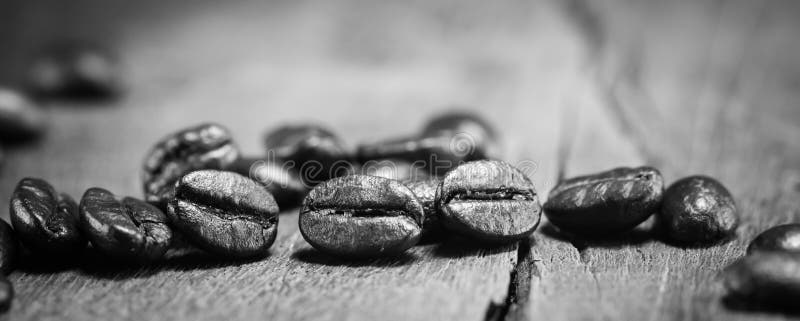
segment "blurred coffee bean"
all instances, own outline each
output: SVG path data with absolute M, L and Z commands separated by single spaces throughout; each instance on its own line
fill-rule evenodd
M 8 274 L 16 267 L 19 250 L 19 245 L 15 233 L 9 224 L 4 220 L 0 218 L 0 271 L 4 274 Z
M 686 244 L 711 244 L 728 239 L 734 235 L 739 222 L 738 214 L 735 203 L 731 195 L 725 187 L 715 179 L 704 176 L 690 176 L 682 179 L 672 184 L 665 192 L 663 198 L 662 208 L 658 216 L 660 226 L 666 233 L 667 237 L 676 242 Z
M 284 210 L 300 206 L 304 198 L 310 189 L 302 181 L 296 172 L 286 168 L 285 164 L 267 161 L 254 158 L 239 158 L 228 170 L 235 172 L 241 175 L 246 176 L 262 184 L 274 197 L 280 209 Z
M 557 185 L 550 193 L 549 199 L 544 204 L 545 214 L 551 223 L 564 232 L 591 237 L 606 236 L 629 231 L 644 221 L 658 210 L 661 204 L 663 193 L 663 180 L 658 170 L 650 167 L 640 167 L 638 168 L 618 168 L 607 171 L 566 180 Z
M 442 135 L 444 131 L 459 134 L 465 134 L 478 146 L 489 148 L 493 148 L 497 146 L 498 137 L 494 129 L 487 120 L 473 113 L 466 111 L 454 111 L 445 113 L 433 118 L 425 125 L 422 131 L 422 136 L 435 136 Z M 490 151 L 476 150 L 476 152 L 481 152 L 481 157 L 491 154 Z
M 492 242 L 510 242 L 528 237 L 538 226 L 542 211 L 538 196 L 532 183 L 521 171 L 506 162 L 484 160 L 465 163 L 450 171 L 443 179 L 437 198 L 443 226 L 449 230 L 474 239 Z
M 372 160 L 361 164 L 359 174 L 375 176 L 403 181 L 407 180 L 412 181 L 424 180 L 429 178 L 430 176 L 424 166 L 423 162 L 413 163 L 405 160 L 397 159 L 387 159 L 383 160 Z
M 429 179 L 415 180 L 407 180 L 403 182 L 415 195 L 423 207 L 424 217 L 421 236 L 424 241 L 439 239 L 443 237 L 446 233 L 443 229 L 441 222 L 441 216 L 436 203 L 436 197 L 441 184 L 441 180 L 434 178 Z
M 419 240 L 424 212 L 422 205 L 410 189 L 397 181 L 381 177 L 362 175 L 352 175 L 332 179 L 316 186 L 305 198 L 299 219 L 299 228 L 306 241 L 319 251 L 335 256 L 364 258 L 399 254 L 416 244 Z
M 99 46 L 75 42 L 59 44 L 45 49 L 31 64 L 29 74 L 29 86 L 32 93 L 40 97 L 78 99 L 105 99 L 112 98 L 120 94 L 122 90 L 122 72 L 116 57 L 108 49 Z
M 39 106 L 35 104 L 24 95 L 11 89 L 0 87 L 0 141 L 9 142 L 16 142 L 28 140 L 36 138 L 42 135 L 46 128 L 46 123 L 44 113 Z
M 740 259 L 725 269 L 723 273 L 724 283 L 731 296 L 752 304 L 756 304 L 768 307 L 785 308 L 796 310 L 800 308 L 797 301 L 800 296 L 800 257 L 796 254 L 777 252 L 758 252 Z
M 63 256 L 75 255 L 86 247 L 87 241 L 80 229 L 78 210 L 78 204 L 67 194 L 59 193 L 46 181 L 36 178 L 25 178 L 19 182 L 12 196 L 10 203 L 10 216 L 11 222 L 21 243 L 34 253 L 41 254 Z
M 149 152 L 144 162 L 142 177 L 144 188 L 145 200 L 165 210 L 167 203 L 173 196 L 176 181 L 189 172 L 204 169 L 221 169 L 229 167 L 239 158 L 239 149 L 233 142 L 229 131 L 223 126 L 212 123 L 206 123 L 178 131 L 163 138 Z
M 202 170 L 187 174 L 180 179 L 177 186 L 175 197 L 169 204 L 169 215 L 174 226 L 191 242 L 201 248 L 221 256 L 230 257 L 250 257 L 266 255 L 277 234 L 279 208 L 273 197 L 265 188 L 255 181 L 233 172 L 210 170 Z
M 167 223 L 167 217 L 161 210 L 143 201 L 128 197 L 119 200 L 109 191 L 99 188 L 90 188 L 84 195 L 80 204 L 80 210 L 81 226 L 95 248 L 109 256 L 125 260 L 140 262 L 150 262 L 160 259 L 167 250 L 172 239 L 172 232 Z
M 302 180 L 309 186 L 313 186 L 331 178 L 349 174 L 351 166 L 348 152 L 341 140 L 330 131 L 320 126 L 309 124 L 302 125 L 289 125 L 280 127 L 266 135 L 264 142 L 270 160 L 275 159 L 279 162 L 290 161 L 294 163 L 292 168 L 299 173 Z
M 14 291 L 12 283 L 8 280 L 6 276 L 0 274 L 0 313 L 7 312 L 10 308 L 12 304 L 14 296 Z
M 746 253 L 751 254 L 757 252 L 768 252 L 772 251 L 781 252 L 787 252 L 800 254 L 800 224 L 786 224 L 773 227 L 759 234 L 750 244 Z

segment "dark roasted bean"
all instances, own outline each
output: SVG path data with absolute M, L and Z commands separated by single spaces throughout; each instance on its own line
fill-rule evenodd
M 306 240 L 315 248 L 330 255 L 348 257 L 372 257 L 399 254 L 419 242 L 424 211 L 422 205 L 410 189 L 397 181 L 380 177 L 363 175 L 350 175 L 327 181 L 313 188 L 304 201 L 299 220 L 300 231 Z
M 535 230 L 539 223 L 542 211 L 538 196 L 532 183 L 521 171 L 509 164 L 501 161 L 485 160 L 466 163 L 452 170 L 443 178 L 437 199 L 439 203 L 438 207 L 441 212 L 442 222 L 444 227 L 457 233 L 480 240 L 495 242 L 507 242 L 526 238 Z
M 176 196 L 169 204 L 169 213 L 174 226 L 196 246 L 221 256 L 232 257 L 252 257 L 265 255 L 276 238 L 279 208 L 271 194 L 261 185 L 255 181 L 233 172 L 202 170 L 187 174 L 179 180 L 176 190 Z
M 12 196 L 10 203 L 10 214 L 11 222 L 21 243 L 36 253 L 67 256 L 76 254 L 86 247 L 87 241 L 80 229 L 78 210 L 78 205 L 70 196 L 63 193 L 57 193 L 51 185 L 42 179 L 32 178 L 25 178 L 19 182 Z
M 44 50 L 32 63 L 28 79 L 30 90 L 38 96 L 47 97 L 89 99 L 103 99 L 112 98 L 121 93 L 122 89 L 121 69 L 116 57 L 107 49 L 95 45 L 75 43 L 59 44 Z
M 110 256 L 126 260 L 144 262 L 154 261 L 161 258 L 167 250 L 172 238 L 172 232 L 167 223 L 167 218 L 165 214 L 154 206 L 143 201 L 128 197 L 119 200 L 109 191 L 99 188 L 90 188 L 84 195 L 80 204 L 80 212 L 81 226 L 95 248 Z
M 46 130 L 46 123 L 44 114 L 40 107 L 36 105 L 26 97 L 20 93 L 10 89 L 0 87 L 0 141 L 9 142 L 15 142 L 33 139 L 39 137 Z
M 12 304 L 14 296 L 14 291 L 12 283 L 3 275 L 0 275 L 0 314 L 9 310 Z
M 771 251 L 784 252 L 790 252 L 800 254 L 800 224 L 786 224 L 773 227 L 759 234 L 750 244 L 747 251 L 750 254 L 757 252 Z
M 438 189 L 441 185 L 441 180 L 433 178 L 434 179 L 412 180 L 403 182 L 406 186 L 410 188 L 422 205 L 424 212 L 424 217 L 421 236 L 423 240 L 433 240 L 441 238 L 445 233 L 442 227 L 441 218 L 436 202 L 436 197 L 438 193 Z
M 777 252 L 759 252 L 742 258 L 725 269 L 724 274 L 724 282 L 731 295 L 749 302 L 767 306 L 798 309 L 797 300 L 800 295 L 800 257 L 796 254 Z
M 314 125 L 289 125 L 281 127 L 266 135 L 264 142 L 268 153 L 268 159 L 275 159 L 279 162 L 291 161 L 295 171 L 299 172 L 302 180 L 308 185 L 313 186 L 331 178 L 345 175 L 350 173 L 349 154 L 342 141 L 335 135 L 327 129 Z
M 550 193 L 549 199 L 544 205 L 545 214 L 551 223 L 564 232 L 593 237 L 604 236 L 629 231 L 644 221 L 658 210 L 663 196 L 663 180 L 658 170 L 650 167 L 641 167 L 637 168 L 619 168 L 595 174 L 568 179 L 557 185 Z
M 167 136 L 157 143 L 145 158 L 142 178 L 144 186 L 145 200 L 165 210 L 167 202 L 173 197 L 175 182 L 184 175 L 195 170 L 208 169 L 222 169 L 231 166 L 239 157 L 238 147 L 234 144 L 227 129 L 217 124 L 207 123 L 185 129 Z
M 287 209 L 297 207 L 301 205 L 303 199 L 310 189 L 302 181 L 296 172 L 285 167 L 285 164 L 250 158 L 242 158 L 234 163 L 229 169 L 241 175 L 246 176 L 262 184 L 273 196 L 281 209 Z
M 663 198 L 662 208 L 658 216 L 660 226 L 666 233 L 670 240 L 685 244 L 712 244 L 729 238 L 734 235 L 739 221 L 737 210 L 732 196 L 724 186 L 713 178 L 702 176 L 691 176 L 680 180 L 672 184 L 665 192 Z
M 413 163 L 403 160 L 388 159 L 386 160 L 374 160 L 368 161 L 361 165 L 360 173 L 364 175 L 368 175 L 381 177 L 403 181 L 407 180 L 412 181 L 425 180 L 430 176 L 424 168 L 424 164 L 421 162 Z
M 19 245 L 15 233 L 9 224 L 4 220 L 0 218 L 0 272 L 7 274 L 11 272 L 16 266 L 19 249 Z

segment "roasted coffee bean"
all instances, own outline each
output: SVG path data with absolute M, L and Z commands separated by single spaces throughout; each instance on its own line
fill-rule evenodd
M 466 163 L 450 171 L 443 179 L 437 198 L 443 226 L 447 229 L 471 238 L 493 242 L 510 242 L 528 237 L 538 226 L 542 211 L 538 196 L 532 183 L 520 170 L 507 163 L 500 161 L 484 160 Z
M 0 272 L 7 274 L 11 272 L 16 266 L 18 256 L 19 246 L 15 233 L 9 224 L 4 220 L 0 218 Z
M 709 244 L 728 239 L 735 234 L 739 219 L 735 203 L 731 195 L 725 187 L 713 178 L 702 176 L 691 176 L 680 180 L 672 184 L 665 192 L 663 198 L 662 208 L 658 216 L 659 225 L 665 231 L 668 238 L 675 242 L 689 244 Z
M 403 181 L 404 185 L 409 187 L 423 206 L 424 213 L 424 217 L 421 236 L 423 240 L 432 240 L 441 238 L 446 234 L 442 228 L 441 217 L 436 202 L 437 191 L 441 184 L 441 180 L 433 178 L 432 179 L 414 180 Z
M 773 227 L 759 234 L 750 244 L 747 250 L 748 254 L 751 254 L 757 252 L 767 252 L 771 251 L 784 252 L 788 252 L 800 254 L 800 224 L 786 224 Z
M 595 174 L 577 177 L 563 181 L 554 188 L 544 206 L 545 214 L 551 223 L 564 232 L 591 237 L 606 236 L 631 230 L 656 212 L 661 204 L 663 193 L 663 180 L 658 170 L 650 167 L 640 167 L 638 168 L 619 168 Z
M 742 258 L 725 269 L 723 274 L 725 285 L 732 296 L 743 300 L 747 302 L 759 304 L 765 306 L 798 309 L 797 300 L 800 295 L 800 258 L 797 254 L 777 252 L 759 252 Z
M 415 181 L 428 179 L 430 176 L 424 167 L 422 162 L 412 163 L 404 160 L 396 159 L 389 159 L 385 160 L 380 160 L 368 161 L 361 165 L 360 172 L 361 174 L 381 177 L 403 181 Z
M 113 98 L 122 92 L 122 82 L 121 69 L 116 57 L 107 49 L 96 45 L 81 43 L 65 43 L 53 46 L 44 50 L 33 62 L 30 68 L 29 85 L 32 92 L 37 96 L 46 97 L 88 99 L 102 99 Z
M 359 145 L 357 152 L 357 158 L 359 162 L 364 163 L 371 160 L 390 159 L 402 159 L 413 163 L 420 162 L 425 166 L 432 175 L 440 176 L 455 167 L 465 162 L 489 158 L 497 148 L 496 134 L 486 122 L 476 115 L 460 112 L 455 112 L 437 117 L 427 124 L 421 133 L 402 138 Z
M 25 178 L 19 182 L 12 196 L 10 204 L 10 214 L 11 222 L 21 243 L 36 253 L 64 256 L 74 255 L 86 248 L 87 240 L 80 230 L 78 204 L 67 194 L 56 192 L 52 185 L 41 179 L 35 178 Z
M 119 259 L 142 262 L 154 261 L 163 257 L 172 239 L 172 232 L 167 223 L 167 217 L 163 212 L 154 206 L 140 200 L 128 197 L 119 200 L 109 191 L 99 188 L 90 188 L 84 195 L 80 204 L 80 212 L 81 226 L 95 248 L 108 255 Z
M 276 238 L 279 208 L 271 194 L 261 185 L 255 181 L 233 172 L 209 170 L 200 170 L 186 175 L 179 180 L 176 190 L 176 196 L 169 204 L 169 215 L 175 227 L 190 241 L 201 248 L 221 256 L 232 257 L 251 257 L 265 255 Z
M 410 189 L 397 181 L 380 177 L 363 175 L 350 175 L 327 181 L 313 188 L 304 201 L 299 220 L 299 228 L 305 239 L 317 250 L 334 256 L 351 257 L 372 257 L 399 254 L 419 242 L 424 211 L 422 205 Z
M 35 104 L 22 94 L 16 91 L 6 88 L 0 87 L 0 141 L 9 142 L 16 142 L 28 140 L 39 137 L 45 131 L 46 127 L 45 117 L 43 111 Z
M 274 158 L 279 162 L 291 161 L 294 169 L 300 173 L 300 177 L 306 184 L 313 186 L 328 179 L 349 174 L 349 154 L 342 141 L 330 131 L 319 126 L 307 124 L 309 125 L 289 125 L 281 127 L 266 135 L 264 142 L 270 159 Z
M 3 275 L 0 275 L 0 313 L 8 311 L 12 304 L 14 296 L 14 291 L 12 283 Z
M 144 185 L 145 200 L 165 210 L 167 202 L 173 197 L 175 184 L 183 175 L 196 170 L 207 169 L 222 169 L 231 166 L 239 157 L 238 147 L 233 143 L 229 131 L 221 125 L 211 123 L 207 123 L 187 128 L 167 136 L 157 143 L 145 159 L 142 177 Z
M 303 199 L 310 189 L 302 181 L 297 173 L 285 167 L 285 164 L 273 162 L 252 158 L 242 158 L 235 162 L 229 170 L 250 178 L 262 184 L 273 196 L 281 209 L 287 209 L 297 207 L 301 205 Z

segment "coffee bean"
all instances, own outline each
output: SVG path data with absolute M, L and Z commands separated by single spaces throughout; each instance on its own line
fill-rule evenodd
M 771 307 L 798 309 L 797 300 L 800 295 L 800 255 L 778 252 L 759 252 L 742 258 L 725 269 L 723 273 L 725 285 L 732 296 L 749 302 Z
M 606 236 L 631 230 L 644 221 L 658 210 L 663 196 L 663 180 L 658 170 L 650 167 L 640 167 L 638 168 L 618 168 L 590 175 L 577 177 L 563 181 L 552 190 L 544 208 L 545 214 L 551 223 L 564 232 L 591 237 Z
M 231 166 L 239 157 L 238 147 L 234 144 L 228 130 L 220 125 L 212 123 L 206 123 L 181 130 L 165 137 L 154 146 L 145 159 L 142 177 L 144 185 L 145 200 L 165 210 L 167 202 L 173 197 L 176 180 L 190 172 L 203 169 L 222 169 Z
M 102 99 L 113 98 L 122 92 L 122 80 L 120 67 L 116 57 L 107 49 L 97 45 L 75 42 L 58 44 L 44 50 L 33 62 L 30 68 L 29 79 L 30 90 L 37 96 L 46 97 L 88 99 Z
M 784 252 L 788 252 L 800 254 L 800 224 L 786 224 L 773 227 L 759 234 L 750 244 L 746 253 L 751 254 L 757 252 L 767 252 L 771 251 Z
M 35 104 L 22 94 L 16 91 L 6 88 L 0 87 L 0 141 L 7 142 L 16 142 L 28 140 L 36 138 L 42 135 L 46 128 L 46 124 L 44 112 Z
M 0 313 L 3 313 L 9 310 L 12 304 L 14 296 L 14 291 L 12 283 L 4 275 L 0 275 Z
M 397 181 L 380 177 L 361 175 L 350 175 L 327 181 L 313 188 L 304 201 L 299 220 L 300 231 L 306 240 L 317 250 L 334 256 L 351 257 L 372 257 L 399 254 L 419 242 L 424 211 L 422 205 L 410 189 Z
M 128 197 L 119 200 L 109 191 L 99 188 L 91 188 L 85 192 L 80 204 L 80 212 L 81 226 L 95 248 L 109 256 L 125 260 L 144 262 L 154 261 L 163 257 L 172 239 L 172 232 L 167 223 L 167 216 L 156 207 L 140 200 Z
M 15 233 L 9 224 L 4 220 L 0 218 L 0 271 L 4 274 L 8 274 L 16 267 L 19 249 L 19 245 Z
M 241 175 L 246 176 L 262 184 L 273 196 L 281 209 L 287 209 L 297 207 L 301 205 L 303 199 L 307 194 L 310 189 L 302 181 L 297 173 L 287 168 L 281 163 L 272 162 L 253 158 L 242 158 L 236 162 L 228 169 Z
M 251 257 L 265 255 L 276 238 L 279 208 L 271 194 L 257 182 L 236 173 L 211 170 L 202 170 L 187 174 L 179 180 L 176 190 L 176 196 L 169 204 L 169 214 L 174 226 L 196 246 L 221 256 L 232 257 Z
M 376 160 L 368 161 L 360 166 L 360 174 L 381 177 L 403 181 L 415 181 L 428 179 L 430 175 L 424 167 L 422 162 L 412 163 L 405 160 L 397 159 L 387 159 L 385 160 Z
M 465 111 L 454 111 L 445 113 L 431 119 L 424 127 L 422 131 L 422 136 L 435 136 L 440 135 L 444 132 L 450 132 L 467 135 L 474 141 L 476 146 L 491 148 L 496 146 L 498 138 L 495 130 L 485 119 L 473 113 Z M 492 154 L 487 151 L 482 151 L 483 155 Z
M 436 202 L 436 197 L 438 193 L 438 189 L 441 184 L 441 180 L 433 178 L 434 179 L 412 180 L 402 181 L 415 195 L 423 207 L 424 215 L 421 238 L 426 241 L 439 239 L 445 235 L 441 222 L 441 217 Z
M 455 168 L 444 177 L 437 197 L 444 227 L 459 234 L 475 239 L 493 242 L 510 242 L 528 237 L 538 226 L 542 211 L 538 196 L 532 183 L 520 170 L 505 162 L 490 160 L 483 160 L 466 163 Z
M 304 125 L 289 125 L 281 127 L 266 135 L 264 143 L 267 149 L 269 159 L 275 158 L 279 164 L 284 161 L 293 161 L 293 168 L 300 173 L 300 177 L 306 184 L 313 186 L 328 179 L 348 174 L 350 166 L 348 152 L 341 140 L 330 131 L 317 125 L 306 124 Z
M 78 210 L 78 204 L 67 194 L 59 193 L 46 181 L 36 178 L 25 178 L 18 183 L 10 201 L 10 214 L 11 222 L 21 243 L 34 252 L 48 255 L 69 256 L 77 254 L 86 247 L 87 241 L 80 229 Z
M 736 207 L 732 196 L 724 186 L 713 178 L 702 176 L 692 176 L 680 180 L 672 184 L 665 192 L 663 198 L 662 208 L 658 216 L 660 227 L 665 230 L 667 237 L 676 242 L 687 244 L 709 244 L 728 239 L 735 234 L 739 219 Z

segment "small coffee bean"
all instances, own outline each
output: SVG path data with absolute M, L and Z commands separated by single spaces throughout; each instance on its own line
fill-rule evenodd
M 95 45 L 80 43 L 64 43 L 46 49 L 35 59 L 30 67 L 29 80 L 30 89 L 35 95 L 45 97 L 91 99 L 103 99 L 112 98 L 121 93 L 122 89 L 121 69 L 116 57 L 108 49 Z
M 4 220 L 0 218 L 0 271 L 4 274 L 8 274 L 16 267 L 19 249 L 19 245 L 14 231 L 8 223 Z
M 236 173 L 212 170 L 202 170 L 190 173 L 182 177 L 177 184 L 175 197 L 169 204 L 169 215 L 174 226 L 190 241 L 201 248 L 221 256 L 232 257 L 251 257 L 265 255 L 276 238 L 279 208 L 271 194 L 259 183 Z
M 640 167 L 638 168 L 618 168 L 595 174 L 577 177 L 563 181 L 554 188 L 544 206 L 545 214 L 551 223 L 564 232 L 591 237 L 606 236 L 631 230 L 644 221 L 658 210 L 663 196 L 663 180 L 658 170 L 650 167 Z
M 274 158 L 280 161 L 293 161 L 295 171 L 299 172 L 301 178 L 306 184 L 313 186 L 328 179 L 349 174 L 349 154 L 342 141 L 330 131 L 320 126 L 309 124 L 305 125 L 289 125 L 281 127 L 266 135 L 264 142 L 270 159 Z
M 739 219 L 735 203 L 731 195 L 725 187 L 713 178 L 702 176 L 691 176 L 680 180 L 672 184 L 665 192 L 663 198 L 662 208 L 658 216 L 660 226 L 665 230 L 667 237 L 679 243 L 692 244 L 712 244 L 729 238 L 735 234 Z
M 363 258 L 399 254 L 419 242 L 424 211 L 422 205 L 410 189 L 397 181 L 380 177 L 361 175 L 351 175 L 332 179 L 316 186 L 305 198 L 299 219 L 299 228 L 306 241 L 319 251 L 335 256 Z
M 724 283 L 731 295 L 749 302 L 771 307 L 777 307 L 798 309 L 797 300 L 800 295 L 800 256 L 795 254 L 776 252 L 759 252 L 745 257 L 737 261 L 723 271 Z
M 59 193 L 46 181 L 36 178 L 25 178 L 19 182 L 12 196 L 10 203 L 10 214 L 11 222 L 21 243 L 33 252 L 50 255 L 69 256 L 80 252 L 86 247 L 87 241 L 80 229 L 78 204 L 67 194 Z
M 382 177 L 402 181 L 415 181 L 428 179 L 430 176 L 427 171 L 423 166 L 422 162 L 414 163 L 399 159 L 387 159 L 385 160 L 378 160 L 368 161 L 361 165 L 360 172 L 361 174 L 366 175 Z
M 788 252 L 800 254 L 800 224 L 786 224 L 773 227 L 759 234 L 750 244 L 746 253 L 751 254 L 757 252 L 767 252 L 771 251 L 784 252 Z
M 172 232 L 167 223 L 167 217 L 161 210 L 143 201 L 128 197 L 119 200 L 109 191 L 99 188 L 90 188 L 84 195 L 80 204 L 80 212 L 81 226 L 95 248 L 108 255 L 119 259 L 142 262 L 148 262 L 160 259 L 167 250 L 172 239 Z
M 490 160 L 468 162 L 455 168 L 444 177 L 437 198 L 443 226 L 449 230 L 475 239 L 493 242 L 510 242 L 528 237 L 538 226 L 542 211 L 538 196 L 532 183 L 520 170 L 505 162 Z
M 303 199 L 307 194 L 310 189 L 302 181 L 297 173 L 287 168 L 281 163 L 272 162 L 254 158 L 241 158 L 232 165 L 229 170 L 250 178 L 262 184 L 273 196 L 281 209 L 287 209 L 297 207 L 301 205 Z
M 440 135 L 444 132 L 453 132 L 457 134 L 463 134 L 467 135 L 474 141 L 476 146 L 491 148 L 496 146 L 498 138 L 495 130 L 485 119 L 473 113 L 465 111 L 455 111 L 446 113 L 433 118 L 425 125 L 422 131 L 422 136 L 435 136 Z M 492 154 L 488 151 L 481 151 L 482 157 Z
M 438 189 L 441 184 L 441 180 L 433 178 L 432 179 L 414 180 L 402 181 L 412 191 L 423 206 L 424 216 L 421 238 L 424 240 L 431 240 L 438 239 L 445 235 L 441 222 L 441 217 L 436 202 L 436 197 L 438 193 Z
M 8 280 L 6 276 L 0 274 L 0 313 L 7 312 L 10 308 L 12 304 L 14 296 L 14 291 L 12 283 Z
M 46 124 L 44 112 L 35 104 L 21 93 L 7 88 L 0 87 L 0 141 L 7 142 L 16 142 L 28 140 L 36 138 L 42 135 L 46 128 Z
M 173 197 L 176 180 L 190 172 L 203 169 L 222 169 L 231 166 L 239 157 L 239 149 L 233 142 L 229 131 L 221 125 L 211 123 L 207 123 L 187 128 L 167 136 L 161 140 L 154 146 L 145 159 L 142 177 L 144 185 L 145 200 L 165 210 L 167 202 Z

